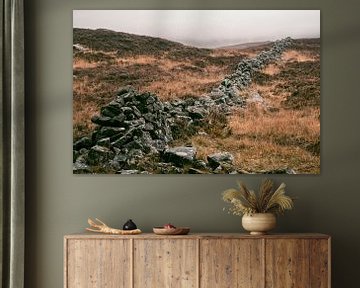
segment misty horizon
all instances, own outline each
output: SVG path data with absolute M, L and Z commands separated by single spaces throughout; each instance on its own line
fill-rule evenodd
M 169 39 L 163 37 L 159 37 L 141 34 L 127 33 L 129 32 L 119 31 L 115 31 L 110 29 L 104 28 L 95 28 L 97 29 L 84 28 L 72 27 L 75 29 L 87 29 L 95 31 L 96 30 L 103 30 L 115 32 L 124 33 L 131 35 L 148 37 L 157 38 L 182 44 L 186 46 L 194 47 L 199 48 L 210 48 L 208 49 L 224 48 L 238 45 L 255 43 L 270 42 L 283 39 L 291 36 L 286 36 L 282 38 L 266 39 L 257 40 L 251 41 L 244 41 L 238 40 L 237 42 L 235 39 L 233 43 L 225 43 L 225 44 L 219 40 L 217 41 L 218 45 L 213 44 L 215 45 L 212 47 L 207 47 L 203 46 L 200 42 L 195 39 L 189 40 L 177 41 Z M 316 39 L 320 38 L 320 36 L 316 37 L 316 36 L 312 37 L 311 36 L 307 37 L 302 37 L 296 38 L 290 37 L 295 40 L 298 39 Z
M 181 43 L 185 45 L 203 48 L 216 48 L 254 42 L 272 41 L 288 37 L 296 39 L 305 38 L 320 38 L 320 10 L 315 10 L 73 10 L 73 28 L 94 29 L 103 29 L 132 34 L 160 38 Z M 234 29 L 234 27 L 241 27 L 241 29 Z

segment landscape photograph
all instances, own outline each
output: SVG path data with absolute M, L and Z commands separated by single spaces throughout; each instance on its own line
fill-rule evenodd
M 141 174 L 320 174 L 320 10 L 73 10 L 73 174 L 117 174 L 124 175 Z

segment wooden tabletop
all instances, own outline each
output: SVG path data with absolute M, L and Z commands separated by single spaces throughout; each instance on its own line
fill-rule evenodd
M 263 235 L 252 235 L 245 233 L 190 233 L 187 235 L 157 235 L 153 233 L 144 233 L 136 235 L 115 235 L 96 233 L 85 232 L 83 233 L 78 233 L 66 235 L 63 237 L 66 239 L 131 239 L 160 239 L 167 238 L 165 239 L 173 238 L 180 239 L 178 238 L 187 239 L 201 239 L 208 238 L 237 239 L 246 238 L 269 239 L 273 238 L 278 239 L 328 239 L 331 237 L 329 235 L 317 233 L 293 233 L 279 234 L 275 233 Z

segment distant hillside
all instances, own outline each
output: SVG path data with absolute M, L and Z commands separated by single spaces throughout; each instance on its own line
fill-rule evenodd
M 217 49 L 221 49 L 226 50 L 230 49 L 243 50 L 243 52 L 253 52 L 257 53 L 263 50 L 267 49 L 271 46 L 273 42 L 271 41 L 265 41 L 261 42 L 253 42 L 237 44 L 236 45 L 224 46 Z M 293 49 L 298 50 L 304 50 L 309 51 L 318 52 L 319 47 L 321 38 L 302 38 L 300 39 L 295 39 L 293 47 Z
M 90 30 L 92 29 L 87 29 L 73 28 L 73 44 L 80 44 L 80 45 L 94 50 L 108 52 L 116 52 L 118 56 L 135 55 L 160 55 L 166 52 L 171 57 L 199 57 L 208 55 L 211 51 L 210 49 L 204 49 L 188 46 L 175 42 L 160 38 L 131 34 L 102 29 Z
M 242 49 L 253 48 L 259 46 L 265 46 L 270 44 L 273 42 L 268 41 L 264 41 L 262 42 L 254 42 L 244 43 L 232 45 L 220 47 L 219 49 Z

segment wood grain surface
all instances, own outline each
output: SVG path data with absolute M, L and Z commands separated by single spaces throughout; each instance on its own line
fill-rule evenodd
M 282 239 L 277 240 L 273 239 L 266 239 L 266 259 L 265 263 L 266 271 L 266 287 L 286 288 L 290 287 L 295 288 L 300 288 L 309 287 L 310 271 L 310 255 L 309 246 L 310 240 L 300 239 L 297 240 L 291 239 L 286 240 Z
M 202 240 L 200 248 L 200 287 L 227 288 L 235 288 L 239 287 L 258 288 L 263 287 L 263 277 L 262 273 L 264 265 L 263 258 L 263 248 L 261 239 L 257 239 L 253 240 L 249 239 L 211 239 L 207 240 Z
M 91 240 L 73 240 L 68 242 L 67 247 L 67 278 L 65 282 L 65 287 L 78 288 L 98 288 L 102 287 L 111 288 L 131 288 L 131 269 L 130 240 Z
M 125 236 L 83 234 L 69 235 L 65 236 L 64 247 L 64 288 L 71 288 L 177 288 L 267 288 L 331 288 L 331 256 L 330 237 L 322 234 L 292 234 L 252 236 L 245 234 L 209 234 L 205 233 L 180 236 L 169 236 L 148 234 Z
M 168 239 L 134 240 L 134 271 L 136 271 L 134 278 L 134 287 L 137 288 L 174 287 L 184 287 L 193 288 L 197 287 L 197 253 L 197 241 L 190 239 Z

